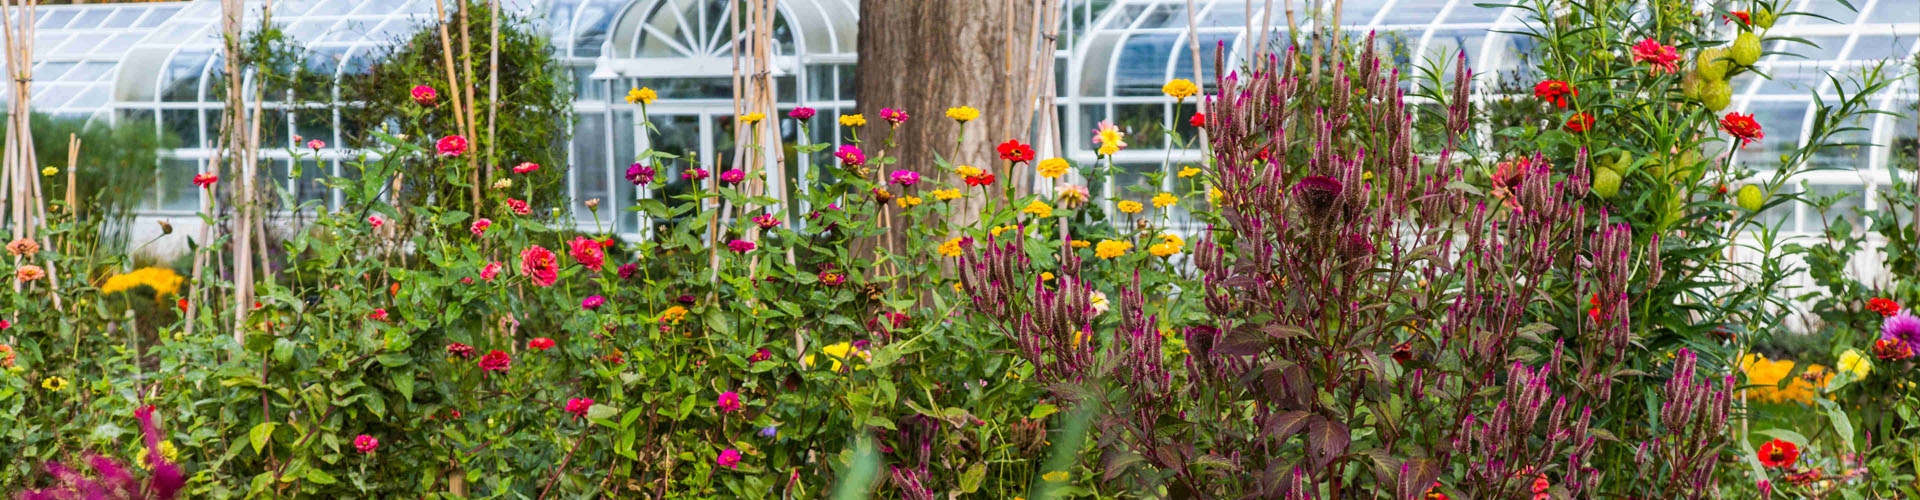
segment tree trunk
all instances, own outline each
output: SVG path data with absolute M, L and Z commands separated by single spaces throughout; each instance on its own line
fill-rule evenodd
M 909 169 L 921 172 L 926 179 L 962 187 L 961 181 L 951 170 L 939 172 L 934 163 L 936 153 L 953 165 L 971 165 L 997 174 L 996 185 L 987 191 L 999 199 L 1006 182 L 1014 182 L 1016 196 L 1030 192 L 1031 162 L 1010 175 L 994 147 L 1011 138 L 1029 143 L 1038 76 L 1033 69 L 1036 54 L 1051 58 L 1051 45 L 1035 51 L 1040 42 L 1034 14 L 1050 2 L 1035 0 L 947 0 L 933 1 L 861 0 L 859 27 L 859 73 L 856 79 L 858 109 L 871 123 L 862 137 L 870 154 L 886 136 L 886 122 L 878 117 L 881 107 L 905 111 L 913 117 L 895 135 L 896 148 L 887 148 L 887 155 L 900 159 L 890 170 Z M 954 211 L 956 225 L 975 221 L 985 201 L 975 187 Z M 946 108 L 966 105 L 980 109 L 980 118 L 965 124 L 965 138 L 956 147 L 955 138 L 963 126 L 944 116 Z M 904 244 L 902 232 L 894 231 L 895 249 Z M 907 193 L 923 196 L 928 188 L 918 187 Z

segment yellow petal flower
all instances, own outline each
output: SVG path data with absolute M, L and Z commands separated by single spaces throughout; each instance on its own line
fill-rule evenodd
M 1174 79 L 1163 85 L 1163 93 L 1180 101 L 1198 94 L 1199 90 L 1195 83 L 1186 79 Z
M 630 104 L 641 104 L 650 105 L 658 98 L 657 93 L 652 89 L 644 87 L 630 89 L 626 97 L 626 101 Z
M 1102 240 L 1095 248 L 1096 256 L 1103 259 L 1110 259 L 1119 257 L 1124 255 L 1134 246 L 1131 242 L 1111 240 Z
M 980 114 L 980 110 L 967 106 L 957 106 L 959 107 L 948 108 L 945 113 L 947 117 L 961 123 L 965 123 L 978 118 Z
M 1150 199 L 1156 208 L 1164 208 L 1175 204 L 1179 200 L 1175 196 L 1169 193 L 1163 192 Z
M 1144 209 L 1144 206 L 1139 202 L 1128 200 L 1117 202 L 1116 207 L 1120 212 L 1131 214 L 1138 213 Z
M 1059 177 L 1067 172 L 1070 166 L 1067 160 L 1063 158 L 1050 158 L 1039 162 L 1036 166 L 1036 170 L 1038 174 L 1045 178 L 1055 178 Z
M 848 115 L 844 115 L 839 118 L 839 122 L 842 126 L 849 127 L 857 127 L 866 125 L 868 123 L 862 114 L 850 114 Z

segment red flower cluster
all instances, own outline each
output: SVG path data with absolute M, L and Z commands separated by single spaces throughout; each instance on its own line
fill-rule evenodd
M 1763 465 L 1769 468 L 1784 468 L 1792 465 L 1796 460 L 1799 454 L 1799 450 L 1795 444 L 1779 439 L 1774 439 L 1761 445 L 1757 452 L 1757 458 Z
M 1719 123 L 1722 128 L 1740 142 L 1741 149 L 1751 142 L 1764 137 L 1762 126 L 1753 119 L 1753 115 L 1730 112 L 1723 116 Z
M 1567 82 L 1560 80 L 1545 80 L 1538 83 L 1534 88 L 1534 95 L 1541 100 L 1555 105 L 1561 108 L 1568 107 L 1568 97 L 1578 97 L 1578 90 Z
M 535 350 L 541 351 L 545 351 L 555 346 L 555 342 L 553 339 L 545 337 L 540 337 L 532 339 L 528 343 L 528 347 Z
M 1892 316 L 1899 312 L 1901 306 L 1896 302 L 1886 298 L 1873 298 L 1868 301 L 1866 306 L 1867 310 L 1877 313 L 1883 316 Z
M 511 366 L 511 358 L 507 353 L 496 349 L 489 352 L 478 361 L 478 366 L 485 371 L 495 371 L 504 372 L 509 370 Z
M 983 171 L 980 175 L 968 176 L 963 179 L 966 185 L 973 187 L 990 185 L 995 181 L 995 177 L 993 173 Z
M 516 199 L 510 198 L 505 201 L 508 208 L 515 214 L 523 216 L 530 215 L 531 209 L 527 202 Z
M 1568 118 L 1565 124 L 1565 128 L 1569 131 L 1575 133 L 1583 133 L 1591 130 L 1596 120 L 1591 114 L 1583 112 L 1579 112 Z
M 1030 161 L 1034 159 L 1034 151 L 1030 146 L 1022 143 L 1015 139 L 1000 144 L 997 148 L 998 153 L 1001 159 L 1007 161 L 1017 163 Z
M 1885 360 L 1902 360 L 1910 358 L 1914 355 L 1912 348 L 1904 342 L 1898 339 L 1882 337 L 1874 342 L 1873 350 L 1876 357 Z

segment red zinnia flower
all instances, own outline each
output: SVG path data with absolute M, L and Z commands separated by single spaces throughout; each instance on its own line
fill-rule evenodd
M 1729 112 L 1720 119 L 1720 126 L 1728 133 L 1739 140 L 1742 148 L 1751 142 L 1764 137 L 1762 127 L 1753 118 L 1752 114 L 1742 114 L 1735 112 Z
M 1204 128 L 1206 121 L 1205 114 L 1196 112 L 1190 117 L 1189 124 L 1197 128 Z
M 1678 69 L 1679 54 L 1674 46 L 1663 44 L 1651 38 L 1646 38 L 1631 47 L 1632 56 L 1634 61 L 1647 63 L 1651 66 L 1650 72 L 1656 75 L 1667 73 L 1676 73 Z
M 969 186 L 983 186 L 990 185 L 994 182 L 995 178 L 994 174 L 989 172 L 984 172 L 978 175 L 965 177 L 964 182 Z
M 1034 157 L 1034 152 L 1030 146 L 1022 143 L 1015 139 L 1000 144 L 997 148 L 1000 158 L 1006 161 L 1017 163 L 1031 161 Z
M 1568 97 L 1577 97 L 1578 93 L 1577 89 L 1564 80 L 1544 80 L 1535 85 L 1534 92 L 1535 96 L 1545 102 L 1551 103 L 1561 108 L 1568 107 Z
M 1882 337 L 1875 341 L 1873 347 L 1873 351 L 1876 357 L 1885 360 L 1900 360 L 1911 358 L 1914 354 L 1912 348 L 1904 342 L 1898 339 Z
M 458 157 L 467 151 L 469 144 L 468 140 L 462 136 L 458 135 L 450 135 L 441 138 L 437 143 L 436 147 L 439 155 L 445 157 Z
M 528 346 L 529 348 L 540 351 L 545 351 L 555 346 L 555 342 L 553 339 L 545 337 L 539 337 L 529 341 Z
M 599 242 L 583 237 L 578 236 L 569 242 L 569 255 L 583 266 L 597 272 L 602 270 L 605 255 Z
M 449 355 L 462 358 L 471 358 L 475 351 L 473 347 L 462 343 L 455 342 L 447 345 L 445 349 Z
M 386 322 L 389 318 L 389 313 L 383 308 L 377 308 L 368 315 L 369 319 L 376 321 Z
M 433 106 L 437 98 L 437 92 L 433 87 L 426 85 L 417 85 L 411 89 L 410 94 L 414 102 L 422 106 Z
M 847 144 L 839 147 L 833 155 L 848 166 L 860 166 L 864 164 L 867 158 L 863 151 L 857 145 Z
M 212 187 L 218 180 L 218 176 L 204 173 L 198 173 L 192 178 L 192 183 L 196 186 L 203 189 Z
M 568 400 L 565 407 L 565 411 L 575 416 L 575 418 L 584 418 L 587 414 L 595 402 L 589 398 L 573 398 Z
M 554 253 L 538 245 L 534 245 L 523 251 L 521 255 L 521 273 L 529 277 L 536 285 L 543 287 L 552 286 L 557 280 L 558 265 Z
M 517 174 L 528 174 L 538 170 L 542 167 L 534 162 L 524 162 L 511 168 L 511 171 Z
M 1868 301 L 1866 306 L 1867 310 L 1886 316 L 1891 316 L 1897 313 L 1900 309 L 1900 305 L 1894 301 L 1886 298 L 1873 298 Z
M 478 362 L 478 366 L 485 371 L 497 371 L 504 372 L 509 370 L 511 366 L 511 357 L 506 353 L 497 349 L 491 351 L 482 357 Z
M 375 452 L 380 444 L 378 439 L 368 435 L 362 434 L 356 437 L 353 441 L 353 445 L 356 450 L 363 454 L 371 454 Z
M 1757 457 L 1762 464 L 1769 468 L 1784 468 L 1793 464 L 1799 455 L 1799 451 L 1796 445 L 1790 442 L 1779 439 L 1774 439 L 1761 445 L 1757 452 Z
M 757 363 L 769 360 L 771 357 L 771 352 L 769 348 L 761 347 L 752 355 L 750 355 L 748 359 L 749 363 Z
M 1752 21 L 1749 13 L 1745 11 L 1731 11 L 1728 16 L 1725 17 L 1725 22 L 1731 24 L 1736 20 L 1743 25 L 1750 25 Z
M 523 216 L 530 215 L 531 209 L 527 202 L 521 200 L 509 198 L 505 202 L 508 208 L 515 214 Z
M 1565 128 L 1570 132 L 1581 133 L 1591 130 L 1596 120 L 1593 116 L 1585 112 L 1581 112 L 1569 117 L 1565 124 Z

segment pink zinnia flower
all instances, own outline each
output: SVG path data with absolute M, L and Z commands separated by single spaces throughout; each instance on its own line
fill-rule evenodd
M 445 349 L 449 355 L 465 359 L 473 356 L 475 351 L 473 347 L 459 342 L 455 342 L 447 345 Z
M 912 186 L 918 183 L 921 177 L 917 172 L 909 170 L 894 171 L 891 175 L 891 179 L 893 183 L 903 186 Z
M 710 174 L 705 168 L 693 168 L 682 172 L 681 177 L 685 180 L 698 181 L 706 179 Z
M 831 287 L 840 285 L 846 281 L 845 276 L 831 270 L 819 272 L 818 279 L 821 284 Z
M 1651 72 L 1656 75 L 1667 73 L 1674 73 L 1678 71 L 1677 63 L 1679 56 L 1675 47 L 1663 44 L 1651 38 L 1646 38 L 1631 47 L 1631 51 L 1634 61 L 1648 63 L 1651 67 Z
M 583 237 L 577 237 L 568 243 L 570 256 L 583 266 L 597 272 L 602 270 L 604 263 L 604 253 L 601 245 L 597 241 Z
M 494 280 L 502 270 L 503 266 L 500 262 L 494 261 L 485 265 L 480 272 L 480 276 L 482 279 L 490 282 Z
M 363 454 L 371 454 L 375 452 L 380 445 L 379 440 L 369 435 L 361 434 L 354 438 L 353 445 L 356 450 Z
M 478 361 L 478 366 L 485 371 L 495 371 L 504 372 L 509 370 L 511 366 L 511 358 L 507 353 L 496 349 L 489 352 Z
M 417 85 L 412 88 L 410 93 L 413 101 L 422 106 L 433 106 L 437 99 L 437 92 L 433 87 L 426 85 Z
M 752 355 L 747 359 L 751 363 L 757 363 L 769 360 L 771 357 L 771 352 L 769 348 L 761 347 Z
M 565 411 L 575 416 L 575 418 L 584 418 L 587 414 L 595 402 L 589 398 L 573 398 L 568 400 L 565 407 Z
M 389 313 L 383 308 L 377 308 L 369 314 L 368 318 L 375 321 L 386 322 L 389 318 Z
M 309 148 L 316 151 L 325 147 L 325 142 L 314 138 L 314 140 L 310 140 L 307 144 Z
M 733 391 L 727 391 L 720 394 L 716 401 L 716 405 L 719 410 L 724 413 L 730 413 L 740 410 L 743 406 L 741 398 L 737 392 Z
M 540 337 L 532 339 L 528 343 L 528 347 L 535 350 L 541 351 L 545 351 L 555 346 L 555 342 L 553 339 L 545 337 Z
M 637 264 L 632 263 L 628 263 L 620 266 L 617 271 L 618 276 L 622 279 L 631 279 L 639 270 Z
M 376 215 L 374 216 L 369 216 L 367 220 L 370 225 L 375 228 L 383 227 L 385 220 Z
M 443 157 L 457 157 L 465 153 L 469 146 L 468 140 L 462 136 L 458 135 L 450 135 L 441 138 L 437 143 L 436 147 L 439 155 Z
M 554 253 L 538 245 L 534 245 L 521 252 L 521 272 L 532 280 L 534 284 L 543 287 L 551 286 L 557 281 L 558 265 Z
M 806 107 L 799 107 L 790 111 L 788 115 L 797 120 L 804 121 L 808 120 L 816 115 L 816 111 L 814 108 Z
M 531 211 L 529 204 L 526 201 L 510 198 L 505 202 L 509 209 L 515 214 L 523 216 L 530 215 Z
M 721 182 L 728 184 L 736 184 L 745 180 L 747 174 L 743 171 L 738 169 L 730 169 L 720 174 L 719 178 Z
M 860 166 L 864 164 L 866 160 L 866 155 L 857 145 L 847 144 L 839 147 L 833 155 L 848 166 Z
M 650 184 L 654 179 L 656 172 L 652 167 L 638 163 L 632 163 L 625 172 L 625 178 L 631 182 L 634 186 L 644 186 Z
M 492 224 L 491 220 L 486 218 L 482 218 L 473 222 L 470 226 L 470 232 L 476 237 L 481 237 Z
M 582 308 L 590 311 L 592 310 L 596 310 L 605 304 L 606 300 L 603 296 L 597 295 L 591 295 L 582 300 Z
M 908 114 L 903 111 L 890 108 L 884 108 L 880 111 L 879 116 L 890 123 L 897 125 L 908 120 Z
M 540 169 L 541 166 L 532 162 L 524 162 L 513 167 L 512 166 L 512 171 L 517 174 L 526 174 L 534 172 Z
M 741 455 L 736 449 L 728 448 L 719 453 L 716 463 L 720 466 L 730 469 L 734 469 L 741 460 Z
M 727 247 L 731 250 L 737 253 L 745 253 L 757 248 L 754 243 L 749 241 L 736 239 L 729 242 Z
M 778 226 L 781 221 L 771 213 L 763 213 L 752 217 L 751 220 L 762 229 L 771 229 Z

